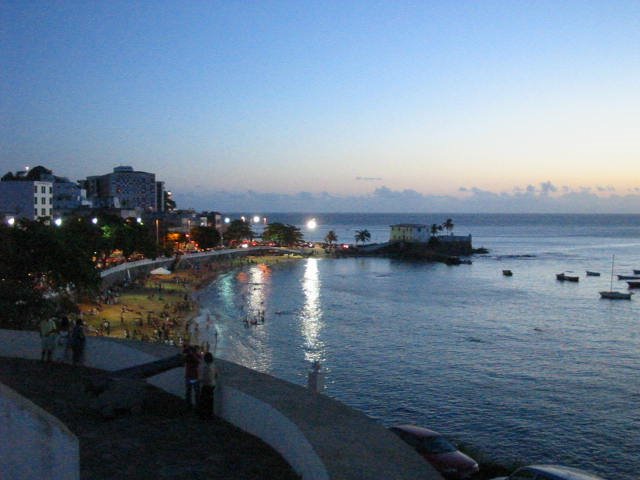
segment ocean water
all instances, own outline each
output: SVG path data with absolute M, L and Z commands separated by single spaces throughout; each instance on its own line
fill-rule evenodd
M 386 424 L 412 423 L 439 430 L 499 461 L 559 463 L 583 468 L 611 479 L 638 479 L 640 468 L 640 293 L 631 301 L 600 300 L 598 292 L 610 288 L 613 254 L 615 274 L 630 274 L 640 267 L 640 216 L 560 215 L 332 215 L 314 215 L 320 226 L 304 238 L 320 241 L 331 228 L 341 240 L 352 243 L 355 230 L 367 228 L 376 242 L 386 241 L 391 223 L 441 223 L 450 216 L 455 221 L 455 234 L 473 234 L 474 246 L 488 247 L 490 254 L 473 256 L 473 264 L 453 267 L 435 263 L 407 262 L 384 258 L 312 258 L 269 265 L 250 265 L 225 274 L 201 293 L 200 302 L 212 312 L 217 332 L 218 356 L 305 386 L 311 361 L 320 360 L 326 375 L 326 393 Z M 271 215 L 270 220 L 303 226 L 311 215 Z M 554 274 L 565 271 L 580 275 L 580 283 L 557 282 Z M 614 288 L 627 292 L 626 283 L 613 279 Z M 585 277 L 586 269 L 602 272 L 600 277 Z M 514 277 L 503 277 L 502 269 L 511 269 Z M 264 324 L 250 325 L 263 314 Z

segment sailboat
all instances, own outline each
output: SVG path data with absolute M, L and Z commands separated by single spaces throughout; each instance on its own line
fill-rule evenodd
M 614 264 L 615 254 L 612 257 L 612 267 L 611 272 L 610 291 L 600 291 L 601 298 L 610 299 L 621 299 L 630 300 L 632 293 L 628 293 L 624 292 L 614 291 L 612 287 L 613 281 Z

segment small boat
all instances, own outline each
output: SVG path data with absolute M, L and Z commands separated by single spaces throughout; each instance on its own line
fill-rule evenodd
M 600 274 L 599 272 L 591 271 L 586 271 L 586 275 L 589 276 L 600 276 Z
M 636 289 L 640 288 L 640 281 L 627 281 L 629 287 L 627 288 L 632 289 Z
M 605 299 L 620 300 L 622 299 L 627 300 L 631 300 L 632 292 L 625 292 L 613 291 L 612 287 L 613 281 L 614 269 L 614 265 L 615 255 L 613 255 L 612 258 L 611 276 L 610 285 L 610 291 L 600 291 L 601 298 Z M 618 275 L 618 279 L 622 276 Z
M 632 276 L 624 275 L 617 275 L 618 280 L 640 280 L 640 276 L 636 275 Z
M 556 274 L 556 279 L 560 281 L 564 281 L 577 282 L 579 281 L 579 276 L 576 276 L 568 275 L 564 273 L 559 273 L 561 274 Z
M 615 291 L 603 291 L 599 292 L 602 298 L 609 299 L 624 299 L 629 300 L 631 299 L 632 293 L 628 293 Z
M 502 270 L 502 274 L 505 276 L 513 276 L 513 272 L 510 270 Z
M 640 270 L 634 269 L 633 272 L 635 275 L 640 275 Z

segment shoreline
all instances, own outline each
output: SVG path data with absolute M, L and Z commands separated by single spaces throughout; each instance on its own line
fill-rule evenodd
M 116 285 L 106 289 L 92 301 L 85 300 L 77 303 L 80 318 L 84 321 L 85 327 L 90 335 L 137 340 L 181 346 L 192 341 L 191 326 L 195 320 L 207 312 L 198 302 L 198 293 L 216 281 L 220 276 L 240 267 L 253 264 L 270 264 L 302 259 L 304 257 L 275 255 L 250 255 L 233 259 L 217 259 L 206 264 L 192 265 L 187 268 L 177 270 L 168 275 L 149 275 L 133 281 L 126 285 Z

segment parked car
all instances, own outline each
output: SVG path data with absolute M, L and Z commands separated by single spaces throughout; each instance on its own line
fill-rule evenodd
M 465 479 L 479 471 L 479 467 L 477 462 L 468 456 L 458 450 L 456 446 L 439 433 L 428 429 L 412 425 L 400 425 L 389 428 L 390 430 L 411 446 L 419 453 L 442 475 L 447 479 L 458 480 Z
M 497 477 L 492 480 L 605 480 L 600 477 L 590 473 L 575 468 L 556 465 L 533 465 L 520 468 L 515 471 L 507 477 Z

